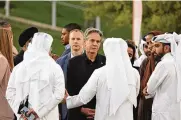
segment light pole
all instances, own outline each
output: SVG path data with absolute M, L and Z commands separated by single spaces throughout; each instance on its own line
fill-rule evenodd
M 56 26 L 56 0 L 52 0 L 52 27 L 55 28 Z
M 9 3 L 11 2 L 8 0 L 6 0 L 5 3 L 5 16 L 8 17 L 9 17 L 9 13 L 10 5 Z
M 99 16 L 97 16 L 96 19 L 96 28 L 100 30 L 101 28 L 101 21 Z

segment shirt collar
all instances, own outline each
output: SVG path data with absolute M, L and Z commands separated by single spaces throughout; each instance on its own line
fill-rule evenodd
M 72 53 L 71 51 L 71 58 L 75 57 Z M 84 51 L 84 49 L 82 52 L 83 55 Z
M 68 43 L 65 47 L 66 51 L 68 49 L 70 49 L 70 45 Z
M 75 57 L 74 56 L 71 52 L 71 58 Z
M 86 61 L 89 63 L 97 63 L 99 59 L 98 55 L 97 53 L 96 58 L 94 62 L 93 62 L 90 60 L 89 59 L 86 54 L 86 52 L 84 52 L 83 55 L 84 56 Z

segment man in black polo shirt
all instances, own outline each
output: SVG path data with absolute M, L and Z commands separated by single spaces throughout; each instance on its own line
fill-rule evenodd
M 95 69 L 99 68 L 105 65 L 105 60 L 106 62 L 105 56 L 99 55 L 98 52 L 99 49 L 101 44 L 103 35 L 101 31 L 97 29 L 93 28 L 89 28 L 85 31 L 84 35 L 85 43 L 85 52 L 83 55 L 77 56 L 71 59 L 70 60 L 68 65 L 67 74 L 67 90 L 70 95 L 77 95 L 81 89 L 86 83 L 91 75 Z M 93 120 L 95 111 L 96 99 L 94 98 L 86 105 L 82 106 L 78 108 L 70 109 L 69 111 L 69 115 L 68 120 L 87 120 L 88 118 Z

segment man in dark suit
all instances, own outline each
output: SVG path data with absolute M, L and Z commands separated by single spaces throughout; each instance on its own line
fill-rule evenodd
M 56 61 L 61 67 L 64 73 L 65 79 L 65 87 L 67 84 L 67 67 L 69 59 L 73 58 L 74 56 L 81 55 L 83 52 L 83 46 L 84 42 L 83 33 L 82 31 L 78 29 L 73 29 L 75 30 L 70 31 L 69 36 L 69 44 L 71 48 L 71 52 L 67 54 L 62 57 L 61 57 Z M 68 111 L 66 105 L 67 104 L 59 104 L 59 112 L 61 116 L 61 120 L 67 120 L 68 116 Z
M 70 24 L 65 25 L 62 30 L 61 35 L 61 43 L 65 46 L 65 50 L 62 54 L 61 57 L 69 53 L 70 53 L 69 37 L 70 30 L 71 31 L 75 29 L 81 30 L 81 28 L 78 24 L 74 23 L 70 23 Z
M 84 53 L 69 60 L 69 62 L 67 70 L 67 90 L 70 95 L 77 95 L 82 87 L 84 86 L 95 69 L 99 68 L 105 65 L 105 60 L 106 62 L 105 56 L 99 55 L 98 52 L 99 49 L 101 44 L 103 35 L 101 31 L 97 29 L 93 28 L 89 28 L 85 31 L 84 35 L 85 43 L 85 53 Z M 95 110 L 96 100 L 94 97 L 94 99 L 90 101 L 87 105 L 82 106 L 78 108 L 70 109 L 69 112 L 69 116 L 68 120 L 86 120 L 88 119 L 93 120 L 94 118 Z

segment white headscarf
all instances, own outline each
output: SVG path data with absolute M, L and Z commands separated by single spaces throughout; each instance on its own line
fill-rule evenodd
M 54 61 L 49 55 L 50 48 L 52 44 L 53 40 L 52 36 L 51 36 L 48 34 L 40 32 L 36 33 L 35 33 L 31 43 L 29 45 L 27 50 L 24 54 L 24 60 L 16 67 L 18 67 L 16 73 L 15 72 L 16 90 L 16 96 L 15 100 L 16 104 L 20 104 L 21 101 L 25 99 L 30 92 L 35 94 L 35 98 L 34 99 L 30 99 L 29 102 L 32 106 L 35 111 L 38 111 L 39 107 L 39 103 L 42 96 L 40 96 L 40 93 L 45 90 L 49 87 L 49 77 L 46 77 L 49 75 L 47 70 L 44 70 L 47 72 L 44 76 L 45 79 L 41 80 L 37 80 L 36 84 L 33 89 L 30 90 L 30 81 L 32 77 L 34 75 L 42 70 L 47 69 L 46 66 L 50 64 L 51 62 L 55 62 Z M 48 97 L 49 93 L 47 90 L 47 95 Z
M 177 44 L 178 43 L 181 41 L 181 34 L 178 35 L 177 33 L 173 32 L 173 35 Z
M 176 52 L 176 61 L 177 65 L 176 63 L 177 67 L 177 75 L 178 81 L 177 92 L 177 97 L 178 95 L 177 99 L 179 103 L 181 100 L 181 42 L 179 42 L 178 45 Z
M 177 101 L 180 102 L 181 102 L 181 35 L 178 35 L 178 34 L 174 32 L 173 34 L 176 42 L 177 42 L 178 45 L 176 49 L 176 61 L 177 75 L 178 80 L 177 93 Z
M 139 49 L 142 55 L 145 55 L 144 49 L 144 45 L 146 45 L 146 42 L 143 40 L 141 40 L 141 42 L 139 46 Z
M 175 38 L 173 34 L 165 34 L 167 33 L 156 36 L 156 39 L 153 41 L 157 42 L 166 43 L 170 43 L 171 47 L 171 54 L 175 57 L 176 52 L 177 44 L 175 40 Z
M 142 55 L 136 60 L 134 61 L 134 65 L 132 66 L 139 67 L 140 67 L 141 64 L 146 57 L 147 59 L 147 57 L 144 51 L 144 45 L 146 45 L 146 42 L 142 40 L 141 41 L 141 42 L 139 46 L 139 49 Z
M 132 85 L 136 87 L 136 83 L 132 66 L 127 52 L 127 48 L 128 48 L 127 44 L 123 39 L 119 38 L 109 38 L 107 39 L 106 39 L 103 45 L 104 52 L 106 57 L 106 74 L 108 86 L 108 88 L 111 92 L 109 108 L 109 116 L 114 115 L 125 100 L 127 100 L 130 93 L 130 90 L 128 85 Z M 136 95 L 136 88 L 135 89 L 134 94 Z M 136 97 L 135 96 L 134 104 L 136 100 Z

